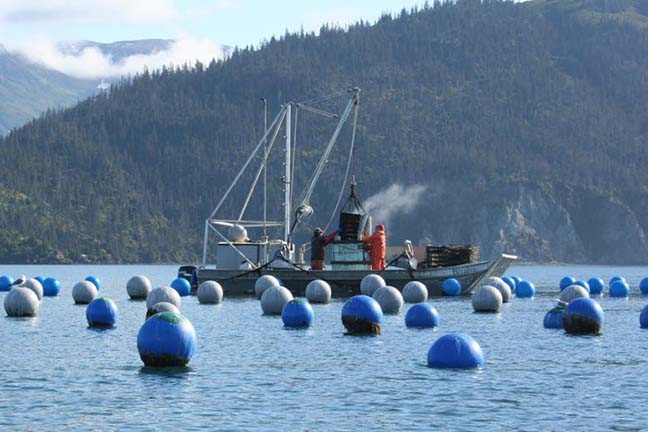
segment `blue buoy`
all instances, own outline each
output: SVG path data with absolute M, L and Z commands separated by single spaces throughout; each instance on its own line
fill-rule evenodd
M 609 295 L 616 298 L 627 297 L 630 295 L 630 289 L 628 285 L 625 281 L 620 280 L 616 280 L 611 283 L 609 290 Z
M 510 287 L 512 295 L 513 294 L 515 294 L 517 283 L 512 277 L 508 276 L 503 276 L 501 279 Z
M 546 313 L 545 317 L 543 322 L 544 328 L 553 329 L 563 329 L 563 318 L 564 308 L 557 306 L 552 309 Z
M 182 314 L 171 312 L 160 312 L 146 320 L 140 329 L 137 338 L 137 345 L 140 357 L 146 366 L 157 367 L 166 367 L 185 366 L 196 352 L 197 339 L 194 327 Z
M 643 278 L 645 279 L 642 279 L 639 286 L 642 294 L 647 296 L 648 292 L 648 278 Z
M 2 275 L 1 277 L 0 275 L 0 292 L 9 291 L 10 291 L 13 280 L 10 276 L 6 275 Z
M 590 287 L 588 283 L 586 281 L 582 280 L 576 280 L 574 283 L 574 285 L 580 286 L 584 288 L 588 291 L 588 294 L 590 291 Z
M 90 275 L 85 278 L 85 281 L 91 282 L 96 288 L 99 291 L 101 287 L 101 283 L 99 279 L 95 276 L 94 275 Z
M 605 286 L 604 281 L 600 278 L 594 277 L 590 279 L 589 278 L 588 284 L 590 288 L 590 294 L 595 295 L 601 294 L 605 288 Z
M 467 335 L 459 333 L 451 333 L 441 337 L 433 344 L 428 352 L 427 361 L 429 367 L 438 368 L 448 368 L 463 369 L 481 367 L 484 363 L 484 357 L 480 346 L 473 338 Z
M 610 279 L 609 283 L 610 287 L 612 283 L 616 281 L 621 281 L 625 283 L 627 283 L 627 282 L 624 277 L 619 276 L 615 276 Z
M 296 328 L 306 328 L 312 325 L 314 318 L 313 310 L 309 302 L 301 298 L 297 298 L 292 300 L 291 300 L 283 307 L 282 314 L 282 319 L 285 327 Z
M 34 279 L 38 281 L 42 285 L 44 281 L 46 278 L 42 276 L 35 276 Z
M 648 328 L 648 305 L 642 309 L 640 316 L 640 324 L 641 328 Z
M 521 281 L 522 283 L 522 280 L 523 279 L 516 275 L 512 275 L 510 276 L 515 282 L 517 288 L 517 284 L 518 286 Z
M 52 277 L 48 277 L 44 279 L 42 284 L 43 290 L 43 295 L 51 297 L 52 296 L 56 296 L 60 293 L 61 289 L 61 285 L 59 281 Z
M 559 284 L 560 289 L 561 291 L 565 289 L 569 286 L 573 285 L 575 283 L 575 279 L 573 277 L 569 276 L 566 276 L 562 278 Z
M 563 314 L 563 325 L 567 333 L 574 334 L 597 334 L 601 332 L 604 320 L 604 313 L 599 303 L 589 298 L 581 297 L 570 302 Z
M 349 334 L 359 335 L 364 334 L 380 334 L 383 317 L 383 313 L 381 308 L 377 301 L 370 297 L 365 295 L 357 295 L 352 297 L 344 303 L 342 310 L 342 321 L 344 326 Z
M 444 281 L 442 285 L 442 290 L 445 295 L 450 296 L 458 296 L 461 292 L 462 288 L 461 284 L 457 279 L 453 278 L 449 278 Z
M 521 281 L 516 288 L 516 296 L 519 298 L 530 298 L 534 296 L 536 291 L 535 287 L 533 283 L 529 281 Z
M 407 327 L 422 328 L 431 328 L 439 325 L 439 315 L 436 309 L 428 303 L 418 303 L 410 307 L 405 316 L 405 323 Z
M 187 296 L 190 294 L 191 290 L 191 284 L 186 279 L 182 278 L 176 278 L 176 279 L 172 281 L 170 286 L 175 290 L 177 291 L 180 296 Z
M 116 324 L 119 313 L 116 304 L 108 298 L 102 297 L 93 300 L 86 308 L 86 318 L 90 327 L 108 328 L 112 327 Z

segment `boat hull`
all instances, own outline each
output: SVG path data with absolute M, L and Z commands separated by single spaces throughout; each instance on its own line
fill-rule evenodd
M 415 280 L 425 284 L 431 297 L 442 296 L 442 283 L 449 278 L 456 278 L 462 285 L 461 295 L 469 295 L 485 278 L 493 276 L 502 276 L 517 257 L 509 255 L 502 255 L 495 260 L 435 269 L 415 270 L 389 270 L 381 272 L 360 270 L 336 271 L 307 271 L 289 268 L 283 269 L 267 268 L 246 272 L 239 270 L 223 270 L 202 268 L 197 270 L 198 282 L 210 280 L 219 282 L 223 288 L 225 296 L 254 296 L 254 283 L 260 276 L 268 274 L 279 278 L 288 289 L 296 296 L 304 296 L 306 288 L 309 282 L 318 279 L 324 280 L 330 284 L 333 297 L 349 297 L 360 293 L 360 282 L 365 275 L 379 273 L 385 280 L 387 284 L 401 290 L 409 282 Z

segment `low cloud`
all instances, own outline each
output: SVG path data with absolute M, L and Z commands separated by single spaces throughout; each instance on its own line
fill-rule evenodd
M 372 196 L 365 201 L 365 208 L 371 215 L 375 224 L 381 223 L 389 225 L 395 215 L 399 214 L 407 214 L 416 208 L 420 202 L 423 194 L 428 187 L 420 185 L 403 186 L 399 184 L 393 184 L 386 189 Z
M 20 22 L 74 21 L 81 22 L 119 22 L 123 21 L 136 22 L 159 21 L 174 19 L 178 14 L 178 9 L 175 0 L 45 0 L 0 0 L 0 21 L 5 21 L 14 24 Z
M 155 70 L 172 65 L 179 66 L 186 63 L 192 65 L 197 61 L 206 64 L 215 58 L 221 58 L 223 54 L 220 46 L 209 39 L 202 39 L 184 35 L 172 42 L 167 49 L 148 54 L 138 54 L 129 56 L 117 61 L 96 47 L 87 47 L 77 52 L 71 53 L 61 49 L 59 45 L 45 38 L 38 38 L 11 49 L 22 55 L 32 62 L 74 77 L 86 79 L 113 78 L 122 76 L 131 75 L 141 72 L 146 68 L 150 70 Z

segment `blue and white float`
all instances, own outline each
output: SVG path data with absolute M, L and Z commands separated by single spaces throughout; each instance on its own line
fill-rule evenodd
M 90 275 L 85 278 L 86 281 L 91 282 L 96 288 L 98 292 L 101 288 L 101 283 L 99 278 L 93 275 Z
M 418 303 L 411 306 L 408 310 L 405 317 L 405 323 L 407 327 L 414 328 L 432 328 L 439 325 L 439 315 L 436 309 L 428 303 Z
M 93 300 L 86 308 L 86 317 L 89 327 L 109 328 L 114 326 L 117 321 L 119 313 L 117 306 L 111 299 L 105 297 L 101 297 Z
M 628 284 L 624 281 L 620 280 L 616 280 L 610 284 L 609 291 L 609 297 L 622 298 L 630 296 L 630 288 Z
M 642 310 L 640 314 L 640 324 L 641 328 L 648 328 L 648 305 L 642 309 Z
M 570 276 L 566 276 L 562 278 L 559 284 L 560 289 L 561 291 L 572 285 L 576 282 L 575 278 L 574 278 Z
M 503 276 L 501 279 L 510 287 L 512 294 L 515 294 L 517 284 L 515 280 L 512 277 L 508 276 Z
M 557 306 L 552 309 L 548 311 L 545 315 L 543 323 L 544 328 L 553 329 L 563 329 L 563 319 L 564 307 Z
M 187 296 L 190 295 L 191 291 L 191 284 L 186 279 L 182 278 L 177 278 L 172 281 L 170 286 L 175 290 L 176 290 L 181 297 Z
M 13 279 L 8 275 L 1 275 L 0 278 L 0 292 L 5 292 L 10 290 L 13 283 Z
M 519 298 L 531 298 L 535 296 L 536 289 L 533 283 L 529 281 L 522 281 L 517 284 L 516 291 L 516 296 Z
M 590 292 L 590 288 L 589 283 L 583 280 L 576 280 L 573 285 L 581 286 L 582 287 L 588 291 L 589 294 Z
M 450 296 L 458 296 L 461 292 L 462 288 L 461 284 L 457 279 L 453 278 L 448 278 L 443 282 L 442 286 L 442 290 L 445 295 Z
M 464 369 L 475 368 L 483 366 L 484 362 L 484 356 L 481 348 L 477 342 L 470 336 L 462 333 L 451 333 L 438 338 L 428 351 L 427 360 L 428 366 L 434 368 L 441 368 Z
M 597 295 L 601 294 L 604 290 L 605 288 L 605 284 L 604 282 L 601 278 L 595 277 L 588 279 L 588 283 L 590 290 L 590 295 Z
M 197 340 L 194 328 L 187 318 L 178 313 L 170 312 L 160 312 L 147 319 L 140 329 L 137 338 L 137 345 L 140 357 L 146 366 L 155 367 L 170 367 L 185 366 L 196 352 Z
M 563 325 L 567 333 L 574 334 L 599 334 L 602 330 L 604 319 L 604 313 L 599 303 L 589 298 L 583 297 L 574 300 L 566 307 L 563 316 Z
M 47 297 L 51 297 L 56 296 L 60 293 L 61 289 L 61 285 L 59 281 L 52 277 L 46 277 L 42 284 L 43 290 L 43 295 Z
M 641 291 L 642 295 L 648 295 L 648 278 L 643 278 L 645 279 L 642 279 L 639 286 Z
M 302 298 L 298 298 L 291 300 L 283 307 L 282 314 L 282 320 L 285 327 L 294 328 L 307 328 L 311 326 L 314 320 L 314 315 L 313 310 L 309 302 Z
M 383 320 L 383 313 L 381 307 L 373 298 L 366 295 L 356 295 L 347 300 L 343 306 L 341 314 L 342 322 L 348 333 L 353 335 L 374 334 L 380 334 L 381 330 L 381 324 Z

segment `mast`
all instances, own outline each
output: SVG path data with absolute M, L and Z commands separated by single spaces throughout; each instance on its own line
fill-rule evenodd
M 285 126 L 286 130 L 285 157 L 284 199 L 284 239 L 287 243 L 290 239 L 291 221 L 291 190 L 292 186 L 291 153 L 292 155 L 291 146 L 291 130 L 292 132 L 291 123 L 292 116 L 291 107 L 291 103 L 286 103 L 286 122 Z

